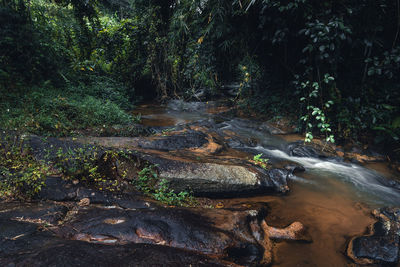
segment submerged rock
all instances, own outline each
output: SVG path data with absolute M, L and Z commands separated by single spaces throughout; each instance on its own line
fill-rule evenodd
M 400 208 L 382 208 L 374 211 L 373 214 L 379 220 L 371 226 L 370 234 L 368 235 L 353 238 L 348 245 L 347 254 L 352 260 L 359 264 L 394 264 L 399 262 L 400 252 L 399 253 L 400 237 Z

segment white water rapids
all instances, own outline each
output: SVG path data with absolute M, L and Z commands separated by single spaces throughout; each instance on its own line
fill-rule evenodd
M 334 179 L 339 181 L 354 194 L 355 201 L 365 202 L 373 206 L 392 205 L 400 205 L 400 190 L 390 186 L 387 178 L 375 171 L 353 163 L 340 162 L 334 159 L 324 159 L 308 157 L 302 157 L 290 156 L 282 149 L 287 147 L 288 143 L 277 136 L 271 135 L 259 129 L 246 127 L 246 124 L 239 120 L 233 120 L 225 123 L 223 129 L 230 129 L 243 138 L 256 138 L 258 145 L 255 147 L 247 147 L 265 155 L 265 157 L 281 161 L 288 161 L 296 163 L 302 166 L 307 170 L 303 173 L 297 174 L 291 178 L 297 182 L 308 184 L 314 190 L 324 190 L 332 192 L 332 190 L 340 190 L 340 188 L 333 188 L 329 180 Z

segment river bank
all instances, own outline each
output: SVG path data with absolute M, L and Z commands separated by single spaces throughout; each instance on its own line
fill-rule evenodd
M 156 264 L 160 258 L 176 253 L 180 259 L 168 257 L 167 265 L 176 261 L 183 265 L 198 262 L 197 266 L 225 265 L 229 266 L 262 264 L 276 266 L 343 266 L 354 263 L 360 264 L 349 251 L 350 240 L 367 232 L 367 228 L 378 220 L 371 215 L 372 210 L 390 206 L 400 206 L 400 195 L 396 173 L 386 168 L 385 164 L 373 162 L 383 160 L 376 156 L 354 157 L 342 148 L 326 147 L 323 151 L 320 145 L 306 146 L 294 134 L 286 135 L 277 125 L 233 117 L 227 108 L 214 103 L 188 103 L 175 101 L 164 107 L 148 105 L 140 107 L 134 112 L 141 114 L 146 137 L 78 137 L 58 139 L 30 138 L 35 156 L 39 158 L 48 147 L 65 149 L 78 146 L 88 150 L 88 145 L 102 148 L 130 151 L 129 157 L 117 157 L 112 165 L 101 164 L 111 180 L 120 179 L 121 185 L 117 193 L 88 187 L 76 179 L 64 181 L 59 177 L 48 178 L 40 196 L 34 204 L 2 203 L 3 224 L 8 227 L 2 239 L 2 263 L 26 265 L 31 262 L 49 264 L 37 255 L 49 255 L 51 246 L 61 248 L 66 260 L 79 252 L 70 248 L 74 244 L 87 254 L 98 246 L 108 255 L 120 250 L 116 259 L 123 265 L 140 263 L 124 252 L 131 245 L 141 256 L 152 251 L 159 256 L 144 258 L 141 263 Z M 199 197 L 198 204 L 191 207 L 180 208 L 158 202 L 136 191 L 131 181 L 138 178 L 137 173 L 146 163 L 156 167 L 157 175 L 166 179 L 171 189 L 177 192 L 189 190 Z M 396 263 L 398 258 L 370 250 L 370 255 L 358 254 L 366 258 L 371 257 L 375 264 Z M 21 243 L 44 239 L 45 246 L 28 248 Z M 32 215 L 27 211 L 26 205 L 34 207 Z M 45 218 L 48 214 L 58 214 L 57 218 Z M 98 158 L 105 159 L 99 151 Z

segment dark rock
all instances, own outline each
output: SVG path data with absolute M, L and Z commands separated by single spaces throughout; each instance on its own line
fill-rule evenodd
M 172 100 L 167 103 L 167 108 L 170 110 L 177 111 L 196 112 L 205 112 L 207 108 L 214 107 L 217 105 L 217 102 L 212 101 L 206 102 L 186 102 L 182 100 Z
M 112 202 L 112 198 L 111 194 L 108 194 L 105 192 L 100 191 L 88 188 L 80 187 L 77 191 L 77 200 L 81 200 L 87 198 L 90 200 L 90 203 L 97 204 L 110 205 Z
M 400 252 L 399 253 L 400 237 L 400 208 L 382 208 L 380 209 L 374 210 L 373 214 L 378 220 L 371 228 L 371 233 L 368 235 L 354 238 L 350 241 L 347 252 L 348 256 L 354 260 L 357 264 L 394 264 L 399 262 Z
M 17 221 L 0 219 L 1 230 L 0 233 L 0 240 L 14 239 L 19 237 L 31 234 L 37 231 L 38 227 L 36 225 L 26 222 L 21 222 Z
M 75 215 L 73 220 L 56 230 L 58 234 L 65 238 L 98 243 L 114 244 L 145 243 L 163 245 L 213 255 L 225 255 L 225 250 L 234 249 L 240 250 L 244 258 L 253 259 L 261 259 L 263 254 L 263 249 L 254 237 L 248 226 L 250 220 L 257 221 L 260 213 L 256 211 L 232 211 L 220 209 L 198 209 L 194 210 L 182 208 L 161 208 L 136 210 L 106 209 L 90 207 L 82 209 Z M 242 249 L 253 245 L 253 250 Z
M 389 263 L 397 263 L 399 259 L 399 236 L 364 236 L 353 239 L 353 253 L 355 257 L 360 258 L 365 258 L 370 259 L 376 261 L 381 261 Z
M 288 154 L 291 156 L 301 157 L 305 157 L 320 158 L 326 157 L 326 155 L 321 151 L 316 150 L 314 147 L 306 145 L 301 141 L 297 142 L 294 142 L 289 144 L 287 147 Z
M 292 164 L 285 165 L 284 168 L 285 169 L 291 174 L 299 173 L 300 172 L 304 172 L 305 170 L 306 169 L 302 166 L 294 163 L 290 163 Z
M 272 169 L 268 171 L 269 177 L 268 182 L 272 182 L 274 186 L 275 191 L 278 192 L 285 193 L 289 191 L 289 188 L 287 184 L 287 179 L 289 174 L 292 174 L 287 171 L 288 170 L 282 169 Z
M 273 135 L 286 134 L 284 131 L 271 125 L 270 123 L 265 122 L 261 124 L 260 129 L 261 130 L 268 133 Z
M 47 200 L 60 201 L 66 201 L 75 200 L 77 196 L 77 187 L 72 184 L 72 183 L 65 181 L 59 177 L 47 177 L 46 182 L 45 180 L 45 185 L 40 192 L 38 197 L 41 199 Z
M 72 240 L 63 240 L 51 235 L 48 233 L 40 233 L 13 240 L 8 240 L 0 243 L 0 265 L 3 266 L 105 266 L 205 266 L 232 266 L 232 264 L 190 251 L 164 246 L 149 244 L 107 245 L 90 243 Z
M 7 254 L 13 249 L 17 251 L 20 249 L 12 246 L 12 244 L 7 244 L 15 240 L 20 240 L 20 238 L 33 235 L 39 230 L 39 225 L 46 226 L 56 225 L 61 220 L 63 220 L 68 210 L 65 206 L 47 203 L 0 203 L 0 259 L 2 258 L 1 254 Z
M 0 210 L 2 215 L 0 219 L 0 266 L 49 266 L 113 265 L 117 263 L 123 266 L 145 266 L 157 264 L 161 266 L 178 265 L 223 266 L 231 264 L 215 258 L 216 254 L 220 259 L 226 255 L 226 250 L 231 248 L 240 252 L 237 256 L 241 262 L 260 260 L 263 254 L 263 248 L 253 237 L 248 225 L 249 220 L 258 221 L 264 213 L 255 211 L 233 211 L 218 209 L 199 209 L 193 210 L 182 208 L 168 208 L 128 210 L 113 208 L 102 208 L 89 206 L 73 209 L 64 224 L 59 225 L 56 221 L 67 213 L 66 207 L 49 203 L 34 203 L 30 204 L 12 203 L 1 203 Z M 209 258 L 203 254 L 211 255 L 214 259 Z M 49 231 L 41 231 L 49 226 Z
M 58 204 L 44 203 L 20 203 L 17 202 L 13 203 L 0 203 L 1 219 L 5 220 L 9 220 L 17 222 L 32 222 L 40 224 L 43 223 L 50 225 L 55 224 L 60 220 L 64 218 L 68 210 L 66 206 Z
M 208 142 L 204 133 L 195 131 L 187 132 L 186 133 L 167 136 L 158 137 L 153 139 L 143 139 L 138 141 L 138 147 L 145 149 L 151 149 L 163 151 L 177 150 L 181 149 L 192 148 L 197 148 L 202 146 Z
M 76 153 L 76 151 L 80 150 L 87 155 L 100 157 L 103 152 L 100 148 L 92 145 L 84 144 L 68 140 L 64 140 L 56 138 L 50 137 L 43 137 L 32 135 L 26 139 L 27 145 L 31 148 L 34 156 L 38 159 L 46 162 L 51 161 L 53 162 L 58 160 L 60 154 L 64 155 L 68 155 L 68 153 Z M 68 161 L 66 164 L 70 164 Z
M 148 161 L 156 165 L 160 176 L 168 180 L 171 188 L 178 192 L 181 191 L 190 190 L 199 195 L 216 196 L 214 195 L 245 194 L 259 192 L 275 192 L 284 193 L 288 191 L 287 180 L 288 171 L 281 169 L 275 169 L 268 171 L 260 167 L 255 166 L 251 166 L 245 163 L 238 165 L 231 165 L 215 163 L 208 163 L 186 162 L 153 157 L 147 157 Z

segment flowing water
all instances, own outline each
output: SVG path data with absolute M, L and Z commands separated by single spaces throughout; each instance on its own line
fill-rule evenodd
M 247 147 L 237 147 L 242 150 L 250 149 L 254 153 L 262 153 L 275 164 L 293 162 L 304 166 L 306 171 L 291 177 L 289 184 L 291 191 L 287 196 L 260 196 L 219 200 L 227 207 L 234 205 L 248 205 L 259 202 L 268 203 L 270 210 L 266 220 L 270 225 L 282 227 L 288 225 L 294 221 L 300 221 L 307 227 L 313 241 L 312 243 L 283 242 L 276 244 L 274 266 L 346 266 L 350 264 L 349 260 L 345 257 L 346 243 L 350 237 L 364 233 L 368 225 L 374 222 L 370 214 L 370 209 L 386 206 L 400 206 L 400 191 L 387 185 L 388 177 L 395 175 L 388 170 L 384 164 L 371 164 L 364 166 L 357 164 L 344 162 L 339 159 L 326 159 L 290 156 L 287 152 L 288 141 L 281 137 L 269 134 L 265 129 L 258 124 L 239 119 L 235 119 L 222 122 L 216 126 L 222 130 L 229 130 L 243 139 L 252 139 L 256 145 Z M 178 111 L 149 105 L 138 110 L 142 113 L 146 124 L 152 126 L 174 126 L 203 119 L 209 119 L 213 117 L 206 109 L 202 112 L 192 111 Z

